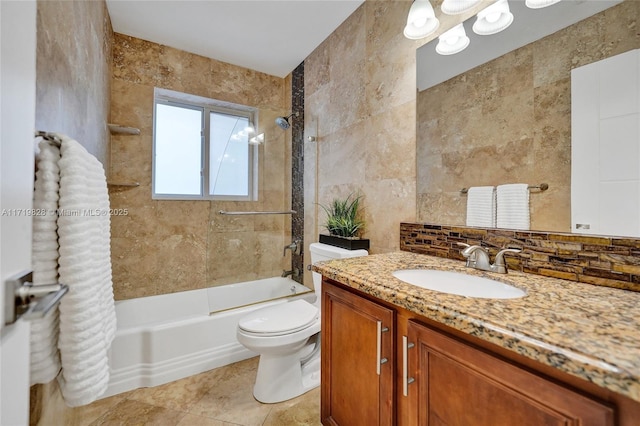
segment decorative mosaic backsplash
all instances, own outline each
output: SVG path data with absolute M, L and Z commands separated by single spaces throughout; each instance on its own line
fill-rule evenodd
M 522 252 L 505 256 L 509 268 L 529 273 L 598 285 L 640 292 L 640 239 L 617 237 L 595 236 L 551 232 L 529 231 L 521 231 L 487 228 L 476 228 L 428 224 L 408 223 L 400 223 L 400 250 L 465 261 L 457 242 L 486 247 L 493 258 L 501 248 L 520 248 Z

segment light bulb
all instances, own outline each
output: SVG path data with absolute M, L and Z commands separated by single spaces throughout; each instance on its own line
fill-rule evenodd
M 487 14 L 485 18 L 487 22 L 492 23 L 493 23 L 497 22 L 500 18 L 502 14 L 501 12 L 495 12 Z
M 452 46 L 459 42 L 460 37 L 458 36 L 451 36 L 453 37 L 448 37 L 445 41 L 447 44 Z
M 424 17 L 420 16 L 413 20 L 413 24 L 414 26 L 419 28 L 424 26 L 427 22 L 427 17 Z

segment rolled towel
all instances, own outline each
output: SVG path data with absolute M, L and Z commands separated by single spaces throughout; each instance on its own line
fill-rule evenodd
M 528 184 L 507 184 L 497 186 L 497 227 L 502 228 L 524 230 L 530 230 L 529 193 Z
M 480 187 L 473 187 L 469 188 L 467 196 L 467 208 L 466 225 L 468 226 L 485 227 L 496 227 L 496 200 L 495 187 L 491 186 L 482 186 Z

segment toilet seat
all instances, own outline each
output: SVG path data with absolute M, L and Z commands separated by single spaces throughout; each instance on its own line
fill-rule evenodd
M 303 300 L 298 300 L 290 302 L 276 305 L 257 310 L 249 314 L 241 319 L 238 324 L 239 329 L 244 333 L 257 336 L 274 336 L 290 334 L 307 328 L 318 321 L 319 311 L 317 307 Z

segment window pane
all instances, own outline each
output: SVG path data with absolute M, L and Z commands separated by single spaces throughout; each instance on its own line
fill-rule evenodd
M 201 182 L 202 152 L 201 145 L 202 111 L 171 105 L 157 103 L 156 107 L 155 142 L 155 182 L 154 193 L 163 194 L 201 195 Z
M 247 130 L 250 120 L 246 117 L 235 116 L 219 113 L 211 112 L 210 117 L 210 178 L 209 183 L 210 195 L 239 196 L 249 196 L 249 146 L 248 142 L 249 136 Z

